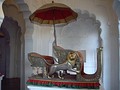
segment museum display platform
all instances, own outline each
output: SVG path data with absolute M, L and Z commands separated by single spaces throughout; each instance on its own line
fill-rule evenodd
M 28 90 L 103 90 L 105 89 L 101 86 L 97 89 L 83 88 L 79 89 L 81 88 L 77 89 L 79 88 L 67 88 L 63 87 L 51 86 L 43 86 L 31 85 L 27 85 Z
M 97 89 L 86 89 L 88 88 L 84 89 L 76 89 L 64 88 L 52 87 L 48 87 L 40 86 L 42 87 L 38 86 L 35 86 L 29 85 L 26 87 L 30 90 L 105 90 L 103 88 Z
M 29 79 L 27 82 L 27 88 L 30 90 L 49 90 L 47 89 L 51 90 L 55 89 L 60 90 L 104 90 L 101 85 L 100 83 L 96 82 L 74 82 L 70 81 L 72 82 L 68 81 L 66 81 L 62 82 L 64 81 L 60 81 L 46 80 L 36 80 L 38 79 L 34 80 L 36 79 L 32 80 L 34 79 Z

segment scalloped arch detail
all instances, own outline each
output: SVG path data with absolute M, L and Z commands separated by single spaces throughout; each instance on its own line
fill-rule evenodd
M 58 30 L 58 36 L 57 41 L 58 39 L 58 45 L 62 45 L 63 47 L 72 49 L 73 45 L 75 49 L 79 47 L 79 46 L 76 45 L 81 45 L 83 48 L 84 46 L 84 44 L 89 44 L 90 42 L 90 40 L 92 41 L 91 42 L 96 43 L 96 48 L 98 47 L 102 47 L 102 43 L 101 32 L 102 31 L 100 27 L 101 25 L 100 21 L 98 20 L 96 20 L 96 16 L 94 14 L 90 14 L 88 11 L 74 10 L 78 13 L 78 17 L 76 21 L 72 22 L 69 23 L 69 24 L 62 27 L 59 27 Z M 81 39 L 84 38 L 84 41 Z M 94 39 L 93 42 L 91 39 Z M 92 38 L 94 37 L 97 39 Z M 71 46 L 69 47 L 66 46 Z M 80 47 L 79 49 L 81 49 Z M 81 44 L 80 43 L 81 41 Z

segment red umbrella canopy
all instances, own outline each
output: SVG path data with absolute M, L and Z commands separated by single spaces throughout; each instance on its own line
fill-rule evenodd
M 78 15 L 78 14 L 71 9 L 71 8 L 64 4 L 58 3 L 57 3 L 51 2 L 53 3 L 49 3 L 44 5 L 35 11 L 30 17 L 30 21 L 40 24 L 54 24 L 67 23 L 72 20 L 76 19 Z
M 55 24 L 67 23 L 73 20 L 77 20 L 76 19 L 78 15 L 78 14 L 71 9 L 71 8 L 64 4 L 58 3 L 54 3 L 52 0 L 52 3 L 49 3 L 42 6 L 38 9 L 31 15 L 30 16 L 29 18 L 31 22 L 33 22 L 39 24 L 53 24 L 54 26 L 54 30 L 55 44 L 57 43 L 56 41 L 56 37 Z

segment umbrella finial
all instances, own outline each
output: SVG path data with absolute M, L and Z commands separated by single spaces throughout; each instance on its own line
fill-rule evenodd
M 51 2 L 54 3 L 54 1 Z

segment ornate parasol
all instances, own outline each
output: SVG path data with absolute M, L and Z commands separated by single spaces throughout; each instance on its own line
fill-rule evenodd
M 56 40 L 56 35 L 55 24 L 67 23 L 73 20 L 77 20 L 76 19 L 78 15 L 78 14 L 71 9 L 71 8 L 64 4 L 58 3 L 54 3 L 52 0 L 52 3 L 49 3 L 42 6 L 38 9 L 31 15 L 30 15 L 29 19 L 30 17 L 30 21 L 35 23 L 42 24 L 50 24 L 54 26 L 54 32 L 55 44 L 57 43 Z

